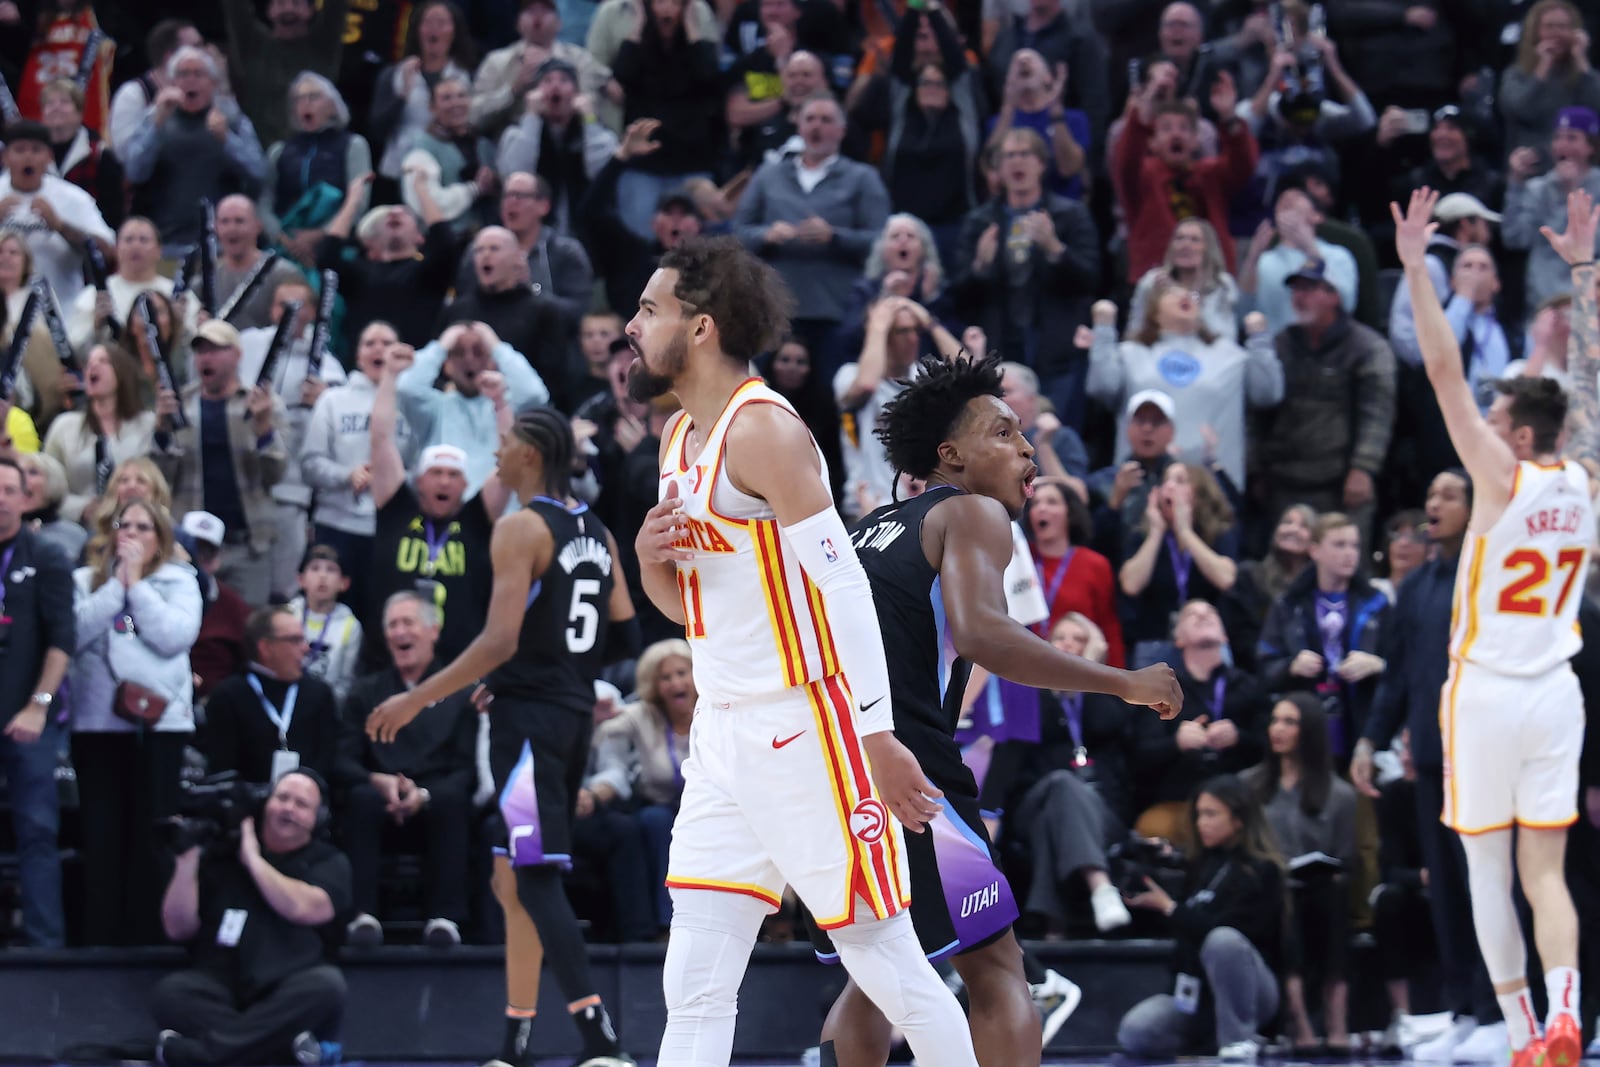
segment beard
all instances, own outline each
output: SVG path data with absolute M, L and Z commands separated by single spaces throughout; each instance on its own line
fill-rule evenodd
M 676 377 L 682 374 L 687 362 L 687 340 L 681 331 L 669 344 L 663 358 L 667 373 L 659 374 L 650 371 L 643 356 L 639 356 L 629 367 L 627 377 L 627 398 L 636 403 L 645 404 L 673 391 Z

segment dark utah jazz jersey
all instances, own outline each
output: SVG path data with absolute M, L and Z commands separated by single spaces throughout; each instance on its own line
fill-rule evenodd
M 583 503 L 571 508 L 551 498 L 536 497 L 526 505 L 542 517 L 553 535 L 554 553 L 545 572 L 533 582 L 515 656 L 492 674 L 488 687 L 496 694 L 556 705 L 590 716 L 595 703 L 594 684 L 605 662 L 605 640 L 616 565 L 610 552 L 605 527 Z
M 850 537 L 868 577 L 883 638 L 891 690 L 896 734 L 907 728 L 952 737 L 962 696 L 971 666 L 959 658 L 945 669 L 945 622 L 937 571 L 928 563 L 921 540 L 923 521 L 933 506 L 963 491 L 940 484 L 911 499 L 881 507 L 861 520 Z M 953 694 L 947 709 L 945 693 Z

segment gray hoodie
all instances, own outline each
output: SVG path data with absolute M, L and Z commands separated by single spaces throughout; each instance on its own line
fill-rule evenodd
M 353 372 L 343 385 L 327 389 L 319 398 L 307 421 L 300 453 L 300 467 L 305 485 L 317 491 L 313 522 L 356 535 L 371 536 L 375 533 L 375 506 L 370 492 L 355 494 L 348 483 L 352 472 L 371 458 L 369 423 L 377 386 L 361 372 Z M 403 415 L 398 418 L 396 437 L 404 464 L 409 470 L 415 460 L 416 442 Z

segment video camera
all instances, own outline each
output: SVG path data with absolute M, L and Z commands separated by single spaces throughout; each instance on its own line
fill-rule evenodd
M 1118 890 L 1129 897 L 1148 890 L 1145 879 L 1150 878 L 1176 900 L 1182 899 L 1186 873 L 1184 855 L 1164 839 L 1150 839 L 1131 834 L 1127 839 L 1112 846 L 1107 854 Z
M 177 816 L 157 822 L 158 836 L 164 846 L 174 854 L 182 853 L 196 845 L 225 852 L 238 849 L 242 821 L 258 812 L 271 792 L 269 784 L 243 782 L 233 770 L 194 780 L 185 779 L 180 782 L 180 797 Z

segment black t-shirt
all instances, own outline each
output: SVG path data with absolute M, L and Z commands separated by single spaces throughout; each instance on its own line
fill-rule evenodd
M 858 522 L 850 537 L 870 582 L 885 648 L 894 651 L 887 659 L 896 735 L 907 729 L 948 738 L 955 734 L 960 699 L 970 672 L 970 664 L 957 658 L 941 686 L 944 629 L 942 616 L 935 613 L 934 587 L 939 575 L 927 560 L 921 541 L 922 525 L 930 509 L 962 492 L 950 486 L 933 486 L 919 496 L 879 508 Z M 954 696 L 947 708 L 944 694 Z
M 379 619 L 388 596 L 404 590 L 420 591 L 434 603 L 441 616 L 441 635 L 435 651 L 440 660 L 447 663 L 459 655 L 482 629 L 487 616 L 493 582 L 490 549 L 493 522 L 480 495 L 466 501 L 452 520 L 438 523 L 425 518 L 413 488 L 407 482 L 377 513 L 367 618 Z M 373 627 L 367 632 L 376 638 L 377 656 L 372 659 L 373 641 L 368 641 L 369 662 L 383 662 L 381 628 Z
M 606 529 L 585 504 L 572 508 L 547 497 L 536 497 L 526 505 L 548 524 L 554 544 L 550 565 L 534 580 L 515 655 L 492 674 L 488 686 L 498 696 L 512 696 L 561 706 L 588 715 L 595 703 L 594 683 L 606 661 L 606 631 L 610 618 L 608 608 L 617 567 L 608 546 Z
M 190 947 L 193 965 L 224 980 L 247 1004 L 290 975 L 327 961 L 332 942 L 328 934 L 336 929 L 352 905 L 351 869 L 347 857 L 330 843 L 314 840 L 304 848 L 286 854 L 262 853 L 269 864 L 287 877 L 319 887 L 328 893 L 334 906 L 334 920 L 322 927 L 307 927 L 290 922 L 269 905 L 236 854 L 204 858 L 199 875 L 200 931 Z

